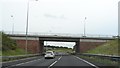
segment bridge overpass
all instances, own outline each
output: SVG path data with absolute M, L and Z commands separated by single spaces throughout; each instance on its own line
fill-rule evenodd
M 89 50 L 101 45 L 102 44 L 103 44 L 110 40 L 114 40 L 116 38 L 114 37 L 93 37 L 85 36 L 87 37 L 83 36 L 68 36 L 62 35 L 64 36 L 58 35 L 27 35 L 27 39 L 28 45 L 27 44 L 28 51 L 30 51 L 34 53 L 43 53 L 44 51 L 44 41 L 52 41 L 67 42 L 73 42 L 77 43 L 75 45 L 75 52 L 77 53 L 81 53 L 85 51 Z M 26 43 L 26 35 L 24 34 L 6 34 L 9 36 L 13 39 L 16 40 L 16 41 L 18 45 L 18 47 L 25 49 Z

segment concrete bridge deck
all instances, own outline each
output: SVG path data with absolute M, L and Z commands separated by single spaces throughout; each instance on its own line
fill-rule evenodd
M 31 34 L 27 35 L 27 37 L 34 37 L 38 38 L 36 37 L 45 38 L 61 38 L 62 39 L 66 38 L 69 39 L 67 38 L 76 39 L 95 39 L 108 40 L 113 40 L 117 38 L 116 36 L 79 36 L 81 35 L 75 36 L 77 35 L 74 36 L 70 35 L 72 36 L 68 35 L 69 36 L 65 35 L 34 35 L 36 34 L 32 35 L 34 34 L 29 35 Z M 7 34 L 8 36 L 15 37 L 26 37 L 26 35 L 24 34 Z

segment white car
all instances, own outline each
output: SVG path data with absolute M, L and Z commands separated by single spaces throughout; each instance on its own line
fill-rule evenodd
M 53 51 L 48 51 L 46 52 L 44 58 L 45 56 L 45 59 L 49 58 L 53 58 L 51 59 L 55 58 L 55 55 Z

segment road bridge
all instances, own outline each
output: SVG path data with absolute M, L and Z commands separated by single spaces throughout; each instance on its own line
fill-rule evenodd
M 44 49 L 44 41 L 52 41 L 67 42 L 74 42 L 76 43 L 74 47 L 76 53 L 81 53 L 94 48 L 101 45 L 102 44 L 106 43 L 107 41 L 115 39 L 115 37 L 93 37 L 85 36 L 87 37 L 83 36 L 79 37 L 81 36 L 77 37 L 79 36 L 66 36 L 52 35 L 27 35 L 27 39 L 28 45 L 27 44 L 28 51 L 30 51 L 34 53 L 43 53 Z M 16 40 L 16 41 L 18 45 L 18 47 L 25 49 L 26 43 L 26 35 L 24 34 L 6 34 L 9 36 L 13 39 Z

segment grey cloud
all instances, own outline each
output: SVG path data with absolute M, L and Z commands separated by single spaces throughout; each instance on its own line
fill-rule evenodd
M 63 16 L 65 15 L 60 15 L 60 16 L 48 14 L 44 14 L 45 17 L 55 18 L 62 19 L 67 19 Z

